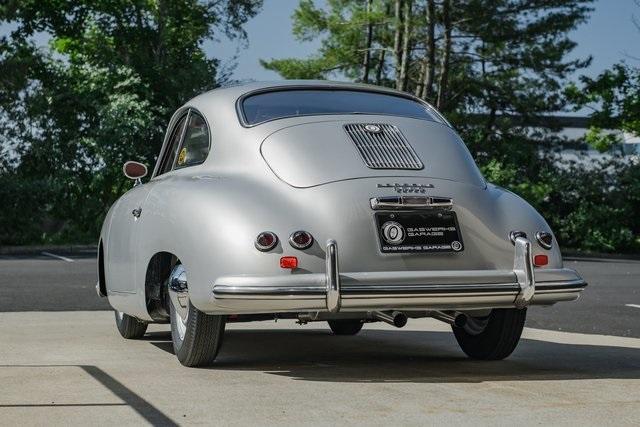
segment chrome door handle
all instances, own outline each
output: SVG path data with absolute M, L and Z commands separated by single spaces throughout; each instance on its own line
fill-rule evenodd
M 142 212 L 142 210 L 141 208 L 137 208 L 132 210 L 132 214 L 135 218 L 139 218 Z

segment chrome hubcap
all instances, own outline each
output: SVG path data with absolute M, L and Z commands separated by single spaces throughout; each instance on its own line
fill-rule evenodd
M 186 271 L 182 264 L 178 264 L 174 268 L 170 276 L 168 286 L 168 290 L 171 303 L 176 316 L 176 328 L 181 340 L 184 338 L 186 331 L 186 325 L 188 320 L 189 306 L 188 288 Z

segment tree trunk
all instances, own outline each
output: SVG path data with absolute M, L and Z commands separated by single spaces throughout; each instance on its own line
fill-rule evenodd
M 426 58 L 424 58 L 421 62 L 420 68 L 416 82 L 416 85 L 414 89 L 414 95 L 417 97 L 421 97 L 423 92 L 424 83 L 423 82 L 425 78 L 426 68 Z
M 379 31 L 382 31 L 380 38 L 381 49 L 379 50 L 378 57 L 378 61 L 376 67 L 376 84 L 381 86 L 383 75 L 385 70 L 386 52 L 386 44 L 385 37 L 387 29 L 385 27 Z M 385 17 L 389 16 L 391 12 L 391 3 L 387 1 L 385 3 Z
M 402 28 L 402 18 L 401 14 L 402 10 L 402 0 L 395 0 L 394 8 L 395 24 L 394 46 L 395 62 L 395 66 L 396 88 L 399 88 L 401 84 L 400 81 L 401 52 Z
M 400 81 L 400 85 L 397 89 L 404 91 L 407 89 L 408 75 L 408 71 L 411 53 L 411 22 L 412 0 L 405 0 L 404 9 L 404 24 L 403 33 L 402 56 L 399 79 Z
M 428 100 L 432 97 L 435 72 L 435 56 L 436 52 L 435 33 L 435 24 L 436 20 L 435 7 L 435 0 L 428 0 L 427 11 L 427 36 L 425 42 L 427 52 L 425 52 L 425 65 L 424 82 L 422 88 L 421 98 Z
M 378 63 L 376 69 L 376 83 L 377 85 L 381 85 L 382 81 L 382 77 L 384 69 L 385 61 L 385 56 L 386 50 L 384 49 L 380 49 L 379 54 Z
M 371 65 L 371 52 L 373 33 L 373 25 L 371 21 L 370 16 L 372 4 L 372 0 L 367 0 L 366 8 L 367 20 L 367 29 L 366 36 L 365 51 L 363 65 L 363 76 L 362 81 L 365 83 L 369 83 L 369 76 Z
M 437 106 L 438 109 L 442 110 L 446 102 L 450 57 L 452 46 L 452 42 L 451 35 L 452 31 L 451 12 L 451 0 L 444 0 L 443 7 L 444 42 L 442 61 L 440 76 L 438 87 Z
M 487 144 L 486 143 L 492 132 L 494 124 L 495 126 L 496 116 L 496 108 L 492 106 L 490 110 L 490 112 L 487 118 L 487 122 L 485 124 L 482 137 L 481 142 L 482 145 Z
M 163 69 L 164 64 L 165 60 L 165 51 L 164 38 L 166 15 L 166 4 L 164 0 L 160 0 L 158 3 L 156 22 L 157 27 L 156 36 L 157 41 L 156 48 L 154 53 L 156 65 L 158 66 L 158 69 Z

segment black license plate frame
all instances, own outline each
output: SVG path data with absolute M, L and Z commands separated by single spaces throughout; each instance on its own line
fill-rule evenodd
M 456 213 L 447 210 L 399 212 L 396 211 L 380 212 L 375 214 L 375 220 L 381 253 L 458 253 L 464 251 L 464 245 Z M 402 240 L 397 235 L 404 233 Z

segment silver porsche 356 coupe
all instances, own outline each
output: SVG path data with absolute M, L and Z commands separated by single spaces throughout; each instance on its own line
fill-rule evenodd
M 514 350 L 522 331 L 528 306 L 575 300 L 587 284 L 575 271 L 563 267 L 560 251 L 548 224 L 527 202 L 510 192 L 485 182 L 466 147 L 449 123 L 430 105 L 405 93 L 366 85 L 327 82 L 291 81 L 268 84 L 254 83 L 214 90 L 190 100 L 173 115 L 156 165 L 148 182 L 141 183 L 147 168 L 138 162 L 126 162 L 123 172 L 136 183 L 108 211 L 99 239 L 98 291 L 114 308 L 117 328 L 124 338 L 142 338 L 149 323 L 170 323 L 174 351 L 182 365 L 199 366 L 213 362 L 222 343 L 226 322 L 289 318 L 305 322 L 326 321 L 335 335 L 356 335 L 367 322 L 383 321 L 401 328 L 410 318 L 431 317 L 451 324 L 458 343 L 468 356 L 479 359 L 504 359 Z

